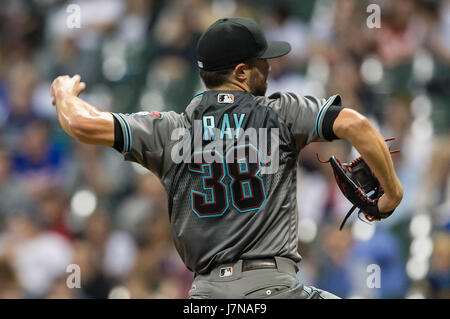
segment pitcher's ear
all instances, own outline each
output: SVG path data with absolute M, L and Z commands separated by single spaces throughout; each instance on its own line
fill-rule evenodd
M 245 81 L 249 76 L 249 70 L 250 70 L 248 65 L 244 63 L 240 63 L 234 68 L 233 73 L 234 77 L 238 80 L 241 81 Z

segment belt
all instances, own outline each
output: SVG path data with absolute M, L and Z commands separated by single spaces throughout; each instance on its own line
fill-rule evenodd
M 292 260 L 288 258 L 282 257 L 273 257 L 275 258 L 252 259 L 244 259 L 234 263 L 220 264 L 213 267 L 211 271 L 201 274 L 195 273 L 193 278 L 201 277 L 205 280 L 212 281 L 222 281 L 226 279 L 228 280 L 236 275 L 239 276 L 239 273 L 253 270 L 264 269 L 276 269 L 281 272 L 291 274 L 295 276 L 298 270 L 297 264 Z M 226 276 L 222 273 L 222 269 L 231 269 L 232 276 Z M 233 273 L 233 267 L 237 270 Z
M 243 260 L 242 265 L 242 271 L 247 271 L 261 269 L 276 269 L 277 265 L 275 259 L 271 258 L 269 259 L 256 259 L 252 260 L 252 259 L 247 260 Z

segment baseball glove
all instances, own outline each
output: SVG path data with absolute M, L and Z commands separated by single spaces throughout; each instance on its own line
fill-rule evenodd
M 378 208 L 378 201 L 384 192 L 378 180 L 362 157 L 358 157 L 349 163 L 341 163 L 339 159 L 332 155 L 329 160 L 325 161 L 320 160 L 317 154 L 316 154 L 319 161 L 323 163 L 330 163 L 333 169 L 336 181 L 340 189 L 344 195 L 353 205 L 353 206 L 346 215 L 340 226 L 341 231 L 345 223 L 357 207 L 359 210 L 358 216 L 362 213 L 368 221 L 377 221 L 388 217 L 395 211 L 385 212 L 381 213 Z M 394 140 L 395 138 L 385 139 L 386 142 Z M 396 153 L 400 150 L 394 150 L 389 153 Z

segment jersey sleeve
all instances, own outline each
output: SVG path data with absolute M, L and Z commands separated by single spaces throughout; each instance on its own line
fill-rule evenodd
M 334 95 L 325 100 L 310 96 L 302 96 L 291 93 L 276 93 L 270 97 L 275 99 L 275 108 L 280 118 L 287 126 L 295 140 L 297 148 L 300 149 L 311 142 L 322 141 L 337 139 L 332 129 L 334 121 L 342 109 L 341 103 L 341 99 L 339 95 Z
M 168 146 L 171 142 L 171 132 L 179 125 L 181 115 L 174 112 L 152 112 L 142 112 L 129 114 L 119 113 L 112 113 L 115 124 L 115 133 L 114 148 L 124 155 L 125 160 L 131 161 L 139 163 L 161 177 L 164 171 L 165 161 L 165 152 Z

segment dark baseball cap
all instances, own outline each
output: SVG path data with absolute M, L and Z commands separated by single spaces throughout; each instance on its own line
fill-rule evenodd
M 285 55 L 290 52 L 291 48 L 289 43 L 281 41 L 267 41 L 260 27 L 253 19 L 247 18 L 224 18 L 218 20 L 209 27 L 202 35 L 199 40 L 197 47 L 197 56 L 199 68 L 206 71 L 218 71 L 233 67 L 240 63 L 245 62 L 253 58 L 269 59 L 279 57 Z

